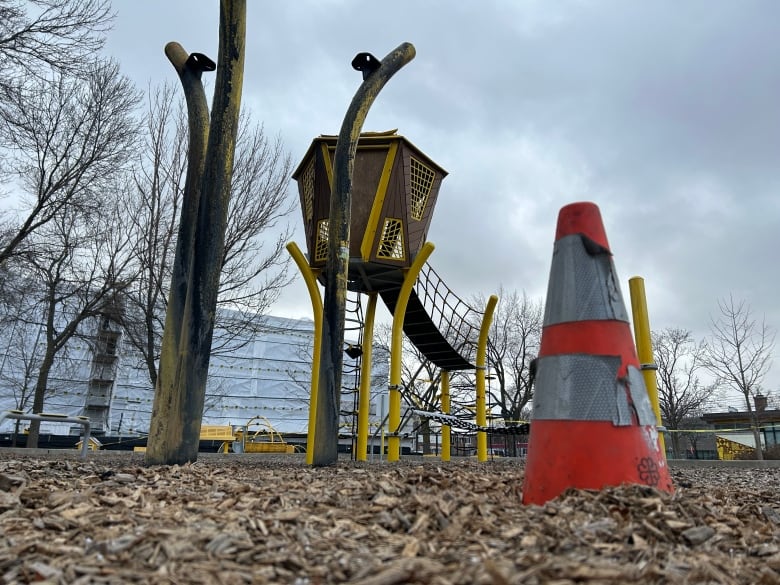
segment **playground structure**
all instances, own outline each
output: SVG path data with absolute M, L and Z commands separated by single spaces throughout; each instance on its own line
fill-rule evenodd
M 409 410 L 419 416 L 427 416 L 442 424 L 442 459 L 449 459 L 451 427 L 469 427 L 449 414 L 449 371 L 476 369 L 476 424 L 470 425 L 477 434 L 477 456 L 480 461 L 487 461 L 487 440 L 485 382 L 487 335 L 497 298 L 493 296 L 482 314 L 459 299 L 441 280 L 427 262 L 434 246 L 425 240 L 439 190 L 446 172 L 396 131 L 362 134 L 357 144 L 354 166 L 354 186 L 355 204 L 351 218 L 347 288 L 352 292 L 369 296 L 362 350 L 359 421 L 356 457 L 360 460 L 366 457 L 368 389 L 366 367 L 370 368 L 370 352 L 374 311 L 377 297 L 381 298 L 393 315 L 393 334 L 391 344 L 391 363 L 388 461 L 398 460 L 398 434 L 400 427 L 400 368 L 398 364 L 402 331 L 424 356 L 442 370 L 441 393 L 442 412 L 435 414 L 417 410 Z M 332 166 L 338 137 L 323 135 L 314 139 L 293 176 L 298 184 L 308 252 L 308 262 L 293 244 L 289 248 L 307 281 L 317 322 L 317 309 L 321 310 L 316 280 L 325 285 L 328 241 L 330 229 L 329 202 L 333 180 Z M 644 378 L 654 377 L 645 299 L 641 279 L 633 278 L 631 285 L 635 327 Z M 652 423 L 661 431 L 656 388 L 648 381 Z M 310 422 L 317 403 L 317 381 L 313 375 Z M 530 431 L 529 424 L 507 432 Z M 309 433 L 309 441 L 317 441 L 316 430 Z M 551 294 L 557 295 L 560 287 L 555 285 Z M 661 437 L 658 453 L 663 453 L 663 441 Z
M 295 447 L 285 442 L 281 434 L 275 429 L 267 418 L 262 416 L 256 416 L 251 419 L 241 428 L 235 431 L 235 437 L 231 445 L 233 453 L 266 453 L 291 454 L 295 452 Z M 250 430 L 254 426 L 258 427 L 253 433 Z
M 368 430 L 369 383 L 373 322 L 377 297 L 381 298 L 393 316 L 389 394 L 388 461 L 399 459 L 399 430 L 401 426 L 400 373 L 401 331 L 425 357 L 442 370 L 442 413 L 449 414 L 449 372 L 476 369 L 478 444 L 478 458 L 487 460 L 485 384 L 487 333 L 497 298 L 492 296 L 484 312 L 477 311 L 454 294 L 426 261 L 435 247 L 426 238 L 441 184 L 447 172 L 404 137 L 393 131 L 360 134 L 355 157 L 347 285 L 348 291 L 369 296 L 362 334 L 357 444 L 356 455 L 359 460 L 365 459 Z M 314 139 L 292 177 L 297 181 L 305 230 L 308 259 L 292 244 L 288 247 L 305 278 L 312 300 L 316 329 L 322 307 L 316 280 L 325 285 L 328 242 L 330 234 L 330 201 L 334 178 L 333 166 L 338 137 L 323 135 Z M 315 341 L 308 453 L 316 436 L 314 426 L 318 387 L 317 370 L 319 347 Z M 449 459 L 449 425 L 444 425 L 442 439 L 442 457 Z
M 298 184 L 306 231 L 308 263 L 294 244 L 287 246 L 303 274 L 311 297 L 315 324 L 307 460 L 319 465 L 336 463 L 347 289 L 369 297 L 362 346 L 357 454 L 360 459 L 366 455 L 368 389 L 376 296 L 381 297 L 393 315 L 389 393 L 389 461 L 398 460 L 400 453 L 400 358 L 403 332 L 425 357 L 442 369 L 442 411 L 449 414 L 448 372 L 457 370 L 476 369 L 476 417 L 479 428 L 486 427 L 485 388 L 487 334 L 498 297 L 492 296 L 481 314 L 465 304 L 425 268 L 434 246 L 425 240 L 440 184 L 446 172 L 395 132 L 376 135 L 360 134 L 370 106 L 388 79 L 415 56 L 414 46 L 405 42 L 381 61 L 368 53 L 358 53 L 351 65 L 363 74 L 363 82 L 350 105 L 339 135 L 316 138 L 294 176 Z M 208 360 L 204 360 L 189 327 L 180 328 L 181 323 L 196 323 L 195 332 L 210 340 L 217 287 L 210 280 L 223 244 L 235 130 L 242 78 L 245 13 L 242 7 L 220 15 L 232 24 L 233 38 L 220 39 L 220 63 L 226 54 L 237 55 L 224 76 L 220 67 L 214 109 L 219 115 L 212 123 L 219 129 L 224 123 L 233 131 L 217 133 L 223 140 L 208 143 L 204 160 L 199 149 L 190 149 L 185 201 L 197 202 L 189 214 L 182 211 L 181 226 L 188 227 L 196 217 L 198 229 L 178 239 L 187 245 L 177 250 L 172 288 L 184 293 L 169 304 L 160 363 L 160 387 L 155 397 L 146 463 L 174 463 L 196 459 L 195 431 L 201 419 Z M 165 48 L 188 94 L 191 134 L 197 139 L 205 139 L 208 122 L 200 77 L 202 72 L 214 70 L 217 65 L 201 54 L 188 55 L 177 43 L 171 43 Z M 478 458 L 487 460 L 487 436 L 478 430 Z M 315 282 L 318 278 L 325 287 L 324 303 Z M 442 446 L 448 458 L 449 437 L 442 435 Z M 186 373 L 181 379 L 172 375 L 173 370 Z M 320 377 L 326 387 L 320 392 Z M 189 335 L 180 340 L 181 330 Z

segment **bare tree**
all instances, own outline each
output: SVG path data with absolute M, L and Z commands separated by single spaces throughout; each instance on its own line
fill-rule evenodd
M 129 272 L 131 243 L 123 223 L 123 216 L 115 207 L 106 206 L 100 211 L 84 216 L 76 209 L 65 210 L 36 235 L 29 261 L 31 276 L 39 281 L 38 311 L 43 325 L 41 362 L 36 379 L 32 408 L 35 413 L 42 412 L 51 374 L 55 359 L 71 340 L 82 331 L 82 325 L 92 318 L 108 316 L 114 317 L 118 299 L 134 275 Z M 32 421 L 27 446 L 37 447 L 40 421 Z
M 91 62 L 102 47 L 113 16 L 110 0 L 0 0 L 0 92 L 13 87 L 28 78 L 48 79 L 49 72 L 54 71 L 72 76 L 78 76 L 83 72 L 85 63 Z
M 292 210 L 293 203 L 288 190 L 291 161 L 279 139 L 270 142 L 260 125 L 253 124 L 248 114 L 241 117 L 237 141 L 228 220 L 218 301 L 217 323 L 220 333 L 213 341 L 212 355 L 233 352 L 248 341 L 263 325 L 262 317 L 289 280 L 287 270 L 289 259 L 284 247 L 290 236 L 290 229 L 285 220 Z M 140 277 L 129 294 L 129 309 L 125 327 L 129 341 L 141 354 L 152 385 L 157 383 L 157 368 L 167 303 L 186 172 L 187 128 L 180 101 L 173 86 L 166 85 L 151 92 L 145 126 L 145 146 L 135 169 L 133 187 L 127 198 L 128 209 L 139 244 L 136 255 Z
M 673 431 L 682 430 L 684 421 L 691 421 L 712 396 L 717 385 L 703 385 L 696 373 L 702 368 L 705 355 L 705 347 L 703 343 L 698 343 L 694 340 L 690 331 L 674 328 L 668 328 L 658 332 L 652 332 L 652 341 L 657 369 L 658 396 L 662 417 L 667 428 Z M 680 435 L 677 431 L 671 434 L 674 457 L 678 459 L 681 455 Z
M 237 139 L 230 204 L 219 292 L 219 304 L 250 317 L 263 314 L 278 296 L 280 292 L 290 281 L 287 275 L 289 256 L 285 248 L 292 232 L 287 220 L 294 208 L 295 200 L 290 196 L 289 179 L 292 168 L 291 158 L 285 150 L 280 137 L 270 140 L 261 125 L 254 124 L 249 114 L 241 114 Z M 255 320 L 251 318 L 244 321 L 251 324 Z
M 763 460 L 761 437 L 758 419 L 753 404 L 756 395 L 761 393 L 761 385 L 772 364 L 771 356 L 774 346 L 775 333 L 763 319 L 759 322 L 753 316 L 750 306 L 744 301 L 737 301 L 730 295 L 728 299 L 720 300 L 718 304 L 720 316 L 711 320 L 711 334 L 706 344 L 704 365 L 724 387 L 737 391 L 744 397 L 746 409 L 751 419 L 757 458 Z
M 43 352 L 32 405 L 34 413 L 41 411 L 55 357 L 77 332 L 82 321 L 100 312 L 109 294 L 114 294 L 128 282 L 125 272 L 127 233 L 113 203 L 116 186 L 135 143 L 136 125 L 132 115 L 138 97 L 129 80 L 120 74 L 115 62 L 95 61 L 86 65 L 77 79 L 56 72 L 51 85 L 33 79 L 9 89 L 0 105 L 0 134 L 12 147 L 10 171 L 17 177 L 27 208 L 14 219 L 15 227 L 4 232 L 8 237 L 0 243 L 0 267 L 12 259 L 25 267 L 20 273 L 38 286 L 31 293 L 39 302 L 38 313 L 44 326 Z M 37 446 L 39 423 L 32 423 L 28 446 Z
M 4 340 L 7 344 L 0 365 L 0 383 L 12 395 L 15 408 L 22 411 L 27 408 L 32 400 L 35 379 L 40 367 L 40 352 L 38 351 L 42 329 L 39 323 L 31 322 L 25 307 L 17 305 L 15 319 L 10 325 L 8 338 Z M 12 445 L 15 447 L 21 421 L 17 420 Z
M 127 284 L 132 281 L 133 274 L 129 273 L 131 243 L 122 221 L 122 214 L 107 205 L 95 215 L 83 216 L 76 210 L 67 210 L 46 225 L 46 229 L 37 234 L 29 257 L 30 273 L 39 283 L 38 310 L 43 326 L 41 365 L 36 378 L 32 408 L 33 412 L 42 412 L 55 358 L 81 330 L 83 324 L 91 318 L 108 316 L 113 318 L 118 300 Z M 40 424 L 33 420 L 27 442 L 28 447 L 37 447 Z
M 133 170 L 133 180 L 123 197 L 131 229 L 136 235 L 137 246 L 134 253 L 138 277 L 127 290 L 127 311 L 122 324 L 128 341 L 139 353 L 153 388 L 157 381 L 157 363 L 164 324 L 168 290 L 171 278 L 171 265 L 176 245 L 176 226 L 182 200 L 184 178 L 186 171 L 186 144 L 187 138 L 186 119 L 176 113 L 180 100 L 175 97 L 175 88 L 170 84 L 151 92 L 145 120 L 143 144 L 140 156 Z
M 440 387 L 442 371 L 422 355 L 412 344 L 407 344 L 411 346 L 406 351 L 412 354 L 413 358 L 417 363 L 416 367 L 411 368 L 402 364 L 402 388 L 401 392 L 406 401 L 416 409 L 428 411 L 437 411 L 441 409 L 441 400 Z M 422 438 L 422 454 L 432 454 L 431 436 L 434 430 L 431 425 L 431 419 L 423 416 L 416 420 L 416 425 Z
M 543 322 L 543 305 L 541 301 L 530 299 L 525 292 L 505 291 L 502 286 L 499 292 L 500 301 L 494 314 L 488 338 L 488 364 L 490 369 L 489 400 L 498 408 L 505 425 L 510 426 L 518 424 L 533 397 L 534 369 L 533 363 L 539 352 Z M 511 452 L 515 456 L 513 440 Z
M 32 291 L 30 282 L 22 277 L 20 262 L 9 261 L 0 265 L 0 330 L 9 331 L 14 327 L 19 319 L 25 305 L 25 299 L 29 297 Z
M 7 344 L 0 363 L 0 383 L 3 389 L 4 397 L 11 397 L 17 410 L 26 410 L 32 406 L 37 379 L 41 369 L 44 351 L 43 342 L 44 324 L 40 322 L 40 305 L 27 299 L 24 305 L 19 305 L 15 320 L 10 329 L 10 336 L 5 340 Z M 74 381 L 78 379 L 80 360 L 74 356 L 69 347 L 65 346 L 58 354 L 49 379 L 56 383 L 47 385 L 45 400 L 56 398 L 62 390 L 66 393 L 72 389 Z M 21 421 L 17 420 L 11 446 L 16 446 Z
M 0 240 L 0 265 L 13 256 L 24 252 L 23 244 L 31 235 L 59 217 L 65 208 L 78 208 L 81 213 L 89 214 L 99 208 L 113 184 L 112 180 L 125 164 L 134 145 L 137 127 L 130 116 L 139 97 L 129 80 L 120 74 L 117 64 L 110 62 L 92 64 L 85 79 L 57 77 L 51 85 L 22 85 L 8 91 L 0 105 L 0 135 L 12 148 L 8 169 L 17 180 L 25 206 L 14 219 L 5 221 L 4 239 Z

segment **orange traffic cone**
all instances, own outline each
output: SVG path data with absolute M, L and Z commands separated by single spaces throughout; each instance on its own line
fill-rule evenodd
M 671 493 L 673 488 L 665 458 L 660 449 L 656 421 L 642 377 L 625 307 L 598 207 L 594 203 L 583 202 L 565 206 L 559 213 L 536 377 L 536 386 L 523 491 L 523 504 L 541 504 L 557 496 L 568 488 L 598 489 L 627 483 L 648 485 Z

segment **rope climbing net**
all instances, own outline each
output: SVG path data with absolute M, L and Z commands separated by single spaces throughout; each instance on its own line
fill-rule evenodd
M 426 263 L 420 272 L 415 284 L 415 292 L 426 310 L 432 321 L 453 349 L 472 363 L 475 361 L 478 338 L 483 314 L 469 305 L 454 293 L 443 281 L 431 266 Z

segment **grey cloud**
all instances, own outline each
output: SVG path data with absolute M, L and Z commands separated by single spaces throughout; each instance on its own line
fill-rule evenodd
M 628 277 L 645 276 L 653 327 L 679 326 L 704 336 L 718 299 L 734 291 L 776 327 L 780 326 L 780 308 L 775 300 L 780 281 L 774 255 L 780 245 L 777 161 L 780 157 L 780 67 L 780 5 L 770 0 L 747 2 L 708 1 L 673 2 L 573 1 L 387 2 L 270 0 L 250 3 L 244 102 L 272 133 L 280 132 L 294 159 L 302 156 L 314 135 L 336 132 L 361 77 L 348 66 L 355 53 L 368 50 L 380 57 L 405 40 L 415 43 L 418 56 L 386 86 L 367 118 L 365 130 L 398 129 L 451 173 L 445 181 L 429 235 L 438 247 L 430 263 L 462 296 L 496 291 L 500 284 L 544 297 L 558 209 L 571 201 L 592 200 L 600 205 L 626 298 Z M 161 51 L 165 40 L 179 40 L 189 50 L 215 51 L 217 3 L 137 1 L 118 5 L 119 17 L 110 48 L 139 83 L 175 78 Z M 281 308 L 298 316 L 309 310 L 304 288 L 296 285 Z M 780 386 L 780 364 L 775 365 L 769 387 Z

